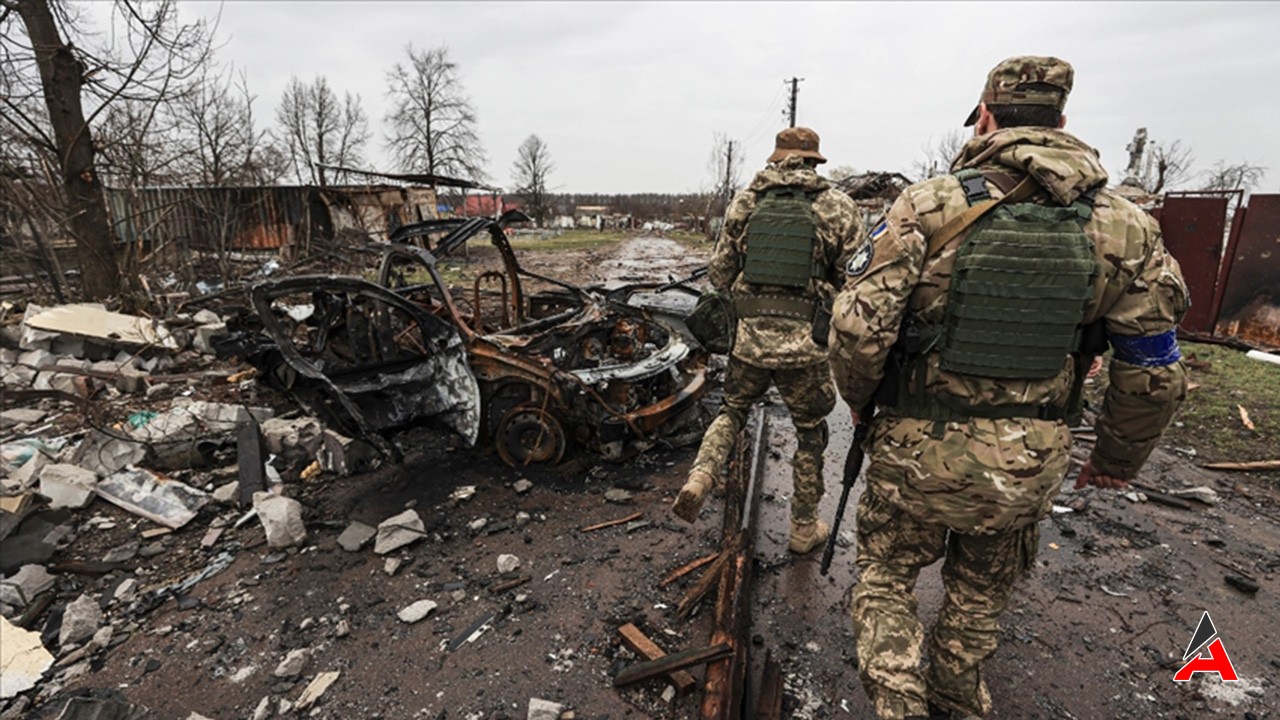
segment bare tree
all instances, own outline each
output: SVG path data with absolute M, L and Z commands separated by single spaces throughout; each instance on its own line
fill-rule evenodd
M 1231 164 L 1220 159 L 1212 168 L 1204 173 L 1201 189 L 1208 190 L 1229 190 L 1242 189 L 1247 194 L 1263 180 L 1267 173 L 1267 168 L 1243 162 Z
M 388 87 L 387 94 L 392 102 L 392 111 L 385 117 L 390 126 L 387 145 L 397 155 L 401 170 L 483 180 L 486 157 L 476 132 L 476 115 L 457 73 L 457 66 L 449 59 L 447 46 L 418 51 L 410 45 L 406 48 L 408 64 L 396 63 L 387 75 Z
M 278 179 L 281 168 L 262 154 L 266 141 L 266 132 L 256 127 L 253 114 L 254 96 L 250 94 L 246 75 L 242 72 L 234 85 L 230 73 L 209 72 L 202 76 L 191 90 L 172 104 L 171 111 L 181 132 L 180 139 L 183 161 L 182 176 L 203 185 L 264 184 Z
M 1173 189 L 1182 184 L 1192 176 L 1191 169 L 1195 161 L 1191 147 L 1183 145 L 1182 140 L 1175 140 L 1166 144 L 1155 141 L 1150 142 L 1148 166 L 1143 176 L 1143 188 L 1152 194 L 1158 194 L 1166 190 Z
M 932 137 L 921 148 L 923 156 L 914 162 L 909 172 L 916 179 L 926 179 L 948 173 L 951 165 L 969 138 L 962 131 L 954 129 L 949 131 L 935 141 Z
M 105 46 L 86 30 L 74 7 L 57 0 L 0 0 L 0 33 L 8 92 L 0 102 L 0 119 L 58 168 L 62 224 L 77 244 L 84 295 L 98 300 L 119 292 L 121 277 L 99 173 L 92 127 L 115 102 L 160 103 L 206 62 L 210 52 L 210 28 L 203 22 L 180 24 L 172 0 L 143 5 L 132 0 L 117 0 Z
M 359 97 L 346 93 L 341 103 L 324 77 L 319 75 L 308 85 L 295 76 L 289 81 L 276 112 L 276 118 L 282 134 L 281 143 L 297 180 L 324 186 L 328 183 L 329 171 L 319 165 L 355 166 L 363 163 L 363 149 L 369 138 L 367 117 L 360 105 Z M 335 179 L 340 179 L 341 173 L 335 173 Z
M 705 194 L 705 212 L 706 222 L 705 231 L 708 241 L 713 241 L 719 230 L 719 223 L 735 193 L 742 183 L 743 153 L 740 142 L 728 138 L 724 133 L 715 133 L 712 148 L 708 157 L 706 167 L 710 177 L 712 189 Z
M 832 183 L 838 183 L 848 178 L 859 174 L 859 171 L 851 165 L 841 165 L 830 168 L 825 174 Z
M 547 191 L 547 178 L 554 169 L 546 143 L 536 134 L 530 134 L 518 148 L 518 155 L 513 167 L 513 177 L 516 184 L 516 191 L 524 200 L 531 216 L 540 227 L 548 214 Z

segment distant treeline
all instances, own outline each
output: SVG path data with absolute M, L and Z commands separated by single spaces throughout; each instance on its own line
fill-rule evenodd
M 675 194 L 661 193 L 618 194 L 569 193 L 560 193 L 547 195 L 548 206 L 554 215 L 572 215 L 578 206 L 607 206 L 610 213 L 631 215 L 638 222 L 653 220 L 675 221 L 687 218 L 697 218 L 706 214 L 707 195 L 692 193 Z

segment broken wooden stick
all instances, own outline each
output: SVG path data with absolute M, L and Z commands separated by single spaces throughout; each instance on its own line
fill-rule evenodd
M 667 655 L 657 660 L 641 662 L 624 669 L 614 679 L 614 687 L 621 687 L 726 657 L 732 653 L 732 649 L 728 643 L 719 643 L 708 647 L 696 648 Z
M 627 647 L 645 659 L 651 661 L 665 658 L 667 654 L 632 623 L 627 623 L 618 629 L 619 634 Z M 677 670 L 668 674 L 679 695 L 684 695 L 690 692 L 696 685 L 695 679 L 687 672 L 683 670 Z
M 1280 470 L 1280 459 L 1271 460 L 1244 462 L 1221 462 L 1209 463 L 1202 465 L 1203 468 L 1217 470 L 1248 471 L 1257 471 Z
M 498 583 L 489 588 L 492 594 L 499 594 L 523 585 L 531 581 L 531 576 L 526 575 L 515 579 Z
M 713 561 L 721 554 L 717 552 L 709 554 L 703 557 L 694 560 L 674 570 L 661 580 L 658 584 L 657 588 L 663 588 L 671 584 L 680 578 L 700 568 Z
M 580 532 L 590 532 L 627 523 L 642 518 L 643 512 L 637 512 L 629 516 L 613 520 L 611 520 L 580 528 Z
M 730 553 L 722 550 L 717 556 L 710 566 L 699 579 L 686 593 L 677 606 L 677 617 L 687 618 L 697 604 L 718 582 L 719 578 L 729 559 Z

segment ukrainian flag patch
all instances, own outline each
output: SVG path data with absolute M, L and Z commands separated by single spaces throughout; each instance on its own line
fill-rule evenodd
M 871 231 L 870 239 L 874 242 L 879 240 L 887 231 L 887 221 L 883 221 Z

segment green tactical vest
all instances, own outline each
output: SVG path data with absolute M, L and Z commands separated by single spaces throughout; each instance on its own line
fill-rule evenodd
M 1098 271 L 1093 243 L 1082 228 L 1093 212 L 1090 205 L 1079 201 L 1065 208 L 1023 203 L 1001 206 L 977 223 L 958 251 L 948 295 L 945 320 L 946 333 L 941 346 L 941 369 L 952 373 L 991 378 L 1048 379 L 1060 373 L 1067 355 L 1076 349 L 1086 304 L 1092 296 L 1092 282 Z
M 801 289 L 807 287 L 809 279 L 817 274 L 813 257 L 813 246 L 817 239 L 817 224 L 811 206 L 813 200 L 812 195 L 796 187 L 777 187 L 764 191 L 749 219 L 746 231 L 746 256 L 743 266 L 743 280 L 749 283 Z
M 941 370 L 986 379 L 1048 380 L 1061 372 L 1068 356 L 1079 349 L 1084 316 L 1098 269 L 1094 245 L 1082 228 L 1092 215 L 1093 190 L 1068 207 L 1046 206 L 1028 202 L 1001 205 L 975 223 L 957 253 L 942 324 L 930 324 L 908 319 L 915 347 L 905 352 L 904 384 L 908 373 L 916 375 L 913 397 L 898 396 L 900 414 L 943 421 L 962 420 L 971 417 L 1036 417 L 1059 420 L 1077 413 L 1074 407 L 1056 408 L 1029 404 L 976 408 L 949 394 L 927 393 L 924 387 L 924 357 L 938 351 Z M 958 174 L 971 204 L 988 197 L 979 172 L 966 169 Z M 1077 391 L 1068 405 L 1078 402 Z

